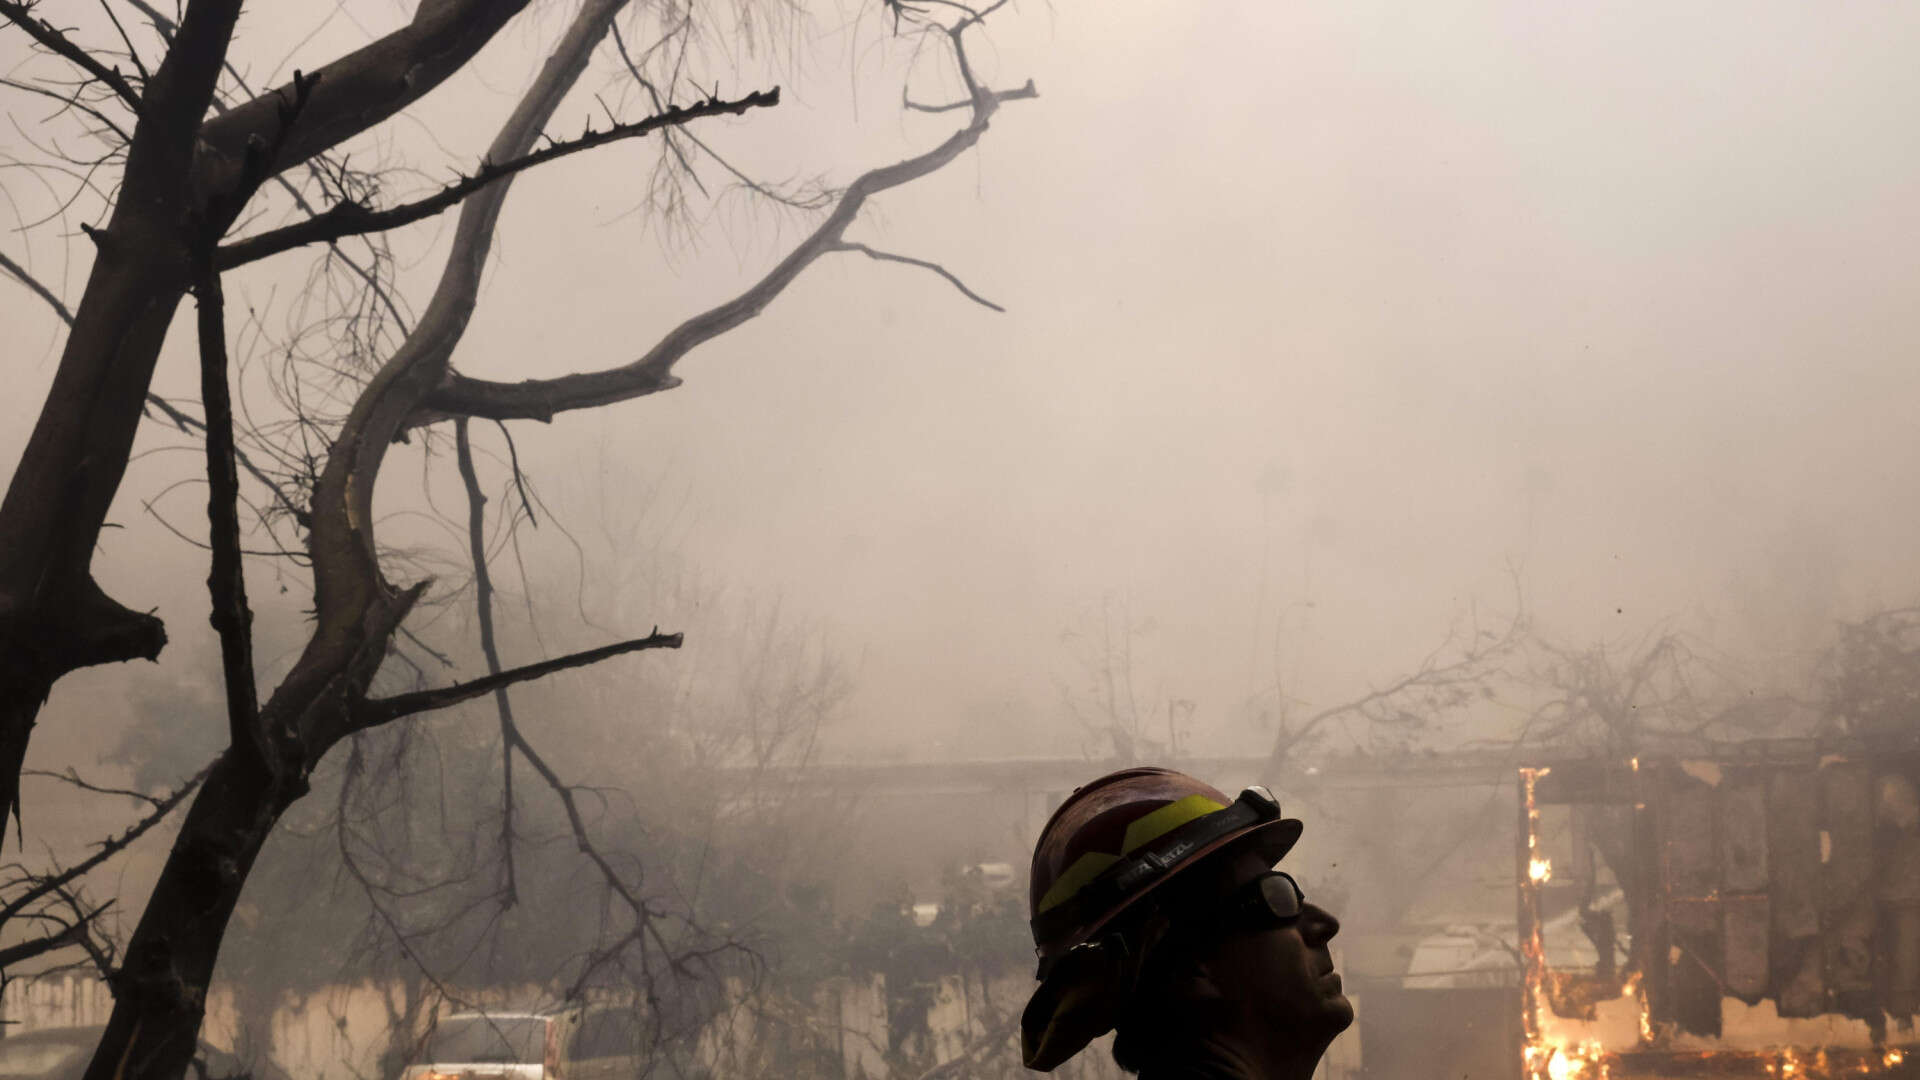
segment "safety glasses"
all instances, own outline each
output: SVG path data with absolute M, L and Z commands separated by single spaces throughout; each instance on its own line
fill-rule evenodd
M 1304 911 L 1304 894 L 1297 882 L 1286 872 L 1271 871 L 1252 880 L 1235 892 L 1229 906 L 1237 920 L 1272 925 L 1285 925 L 1299 918 Z

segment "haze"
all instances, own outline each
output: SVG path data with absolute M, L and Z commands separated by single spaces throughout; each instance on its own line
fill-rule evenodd
M 1916 225 L 1920 76 L 1910 58 L 1920 13 L 1899 5 L 1445 5 L 1031 5 L 993 27 L 985 66 L 1000 81 L 1034 78 L 1042 97 L 1004 110 L 977 154 L 918 187 L 888 196 L 860 228 L 874 244 L 940 262 L 1009 313 L 974 306 L 934 276 L 849 256 L 818 268 L 752 325 L 689 358 L 680 390 L 546 425 L 516 425 L 521 459 L 572 525 L 593 524 L 596 491 L 621 492 L 660 546 L 730 592 L 778 599 L 856 662 L 848 714 L 828 735 L 831 757 L 943 758 L 1076 751 L 1081 738 L 1059 701 L 1082 677 L 1065 634 L 1098 625 L 1103 608 L 1141 626 L 1135 672 L 1145 688 L 1196 703 L 1193 738 L 1223 748 L 1262 748 L 1243 705 L 1281 674 L 1299 702 L 1337 701 L 1414 662 L 1468 610 L 1509 611 L 1516 578 L 1541 625 L 1583 643 L 1676 623 L 1705 636 L 1757 680 L 1817 648 L 1833 619 L 1910 597 L 1920 468 L 1914 449 Z M 508 378 L 622 358 L 771 258 L 768 218 L 722 204 L 729 228 L 665 262 L 641 212 L 636 149 L 527 176 L 511 202 L 461 368 Z M 938 120 L 895 117 L 897 81 L 845 20 L 810 23 L 781 108 L 715 129 L 750 169 L 839 178 L 938 136 Z M 135 465 L 99 562 L 109 590 L 162 608 L 181 652 L 207 655 L 199 552 L 157 530 L 140 505 L 182 467 L 166 455 Z M 471 161 L 538 58 L 539 33 L 506 33 L 478 65 L 411 113 L 453 168 Z M 254 55 L 328 56 L 404 13 L 376 2 L 335 15 L 256 9 L 241 30 Z M 8 287 L 0 299 L 20 363 L 0 416 L 12 461 L 55 364 L 58 325 L 30 294 Z M 398 240 L 426 278 L 446 229 L 434 223 Z M 191 388 L 184 333 L 175 333 L 157 390 Z M 60 685 L 53 706 L 84 704 L 99 672 Z M 174 495 L 176 516 L 199 525 L 197 497 Z M 563 566 L 565 544 L 549 530 L 536 541 Z M 277 283 L 263 274 L 240 287 L 262 300 Z M 407 154 L 437 178 L 425 140 Z

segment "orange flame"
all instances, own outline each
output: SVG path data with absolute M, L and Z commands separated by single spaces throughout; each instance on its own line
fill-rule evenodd
M 1522 937 L 1520 949 L 1523 966 L 1523 1067 L 1526 1080 L 1630 1080 L 1670 1076 L 1719 1075 L 1757 1080 L 1869 1080 L 1905 1063 L 1904 1048 L 1865 1050 L 1832 1048 L 1800 1049 L 1672 1051 L 1656 1038 L 1642 972 L 1632 972 L 1621 982 L 1620 997 L 1636 1000 L 1639 1047 L 1612 1049 L 1592 1040 L 1575 1037 L 1541 1011 L 1561 976 L 1548 969 L 1540 915 L 1540 887 L 1552 879 L 1551 861 L 1539 854 L 1539 810 L 1535 800 L 1535 782 L 1550 771 L 1544 767 L 1519 769 L 1524 813 L 1526 875 L 1518 884 Z M 1637 758 L 1630 763 L 1639 772 Z

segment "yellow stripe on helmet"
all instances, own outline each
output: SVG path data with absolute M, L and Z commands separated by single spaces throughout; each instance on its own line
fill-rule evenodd
M 1126 855 L 1195 819 L 1227 808 L 1202 794 L 1193 794 L 1166 804 L 1134 821 L 1126 828 L 1120 854 L 1091 851 L 1083 853 L 1052 885 L 1036 907 L 1035 916 L 1068 900 Z
M 1053 884 L 1042 898 L 1035 913 L 1039 914 L 1066 901 L 1120 859 L 1119 855 L 1095 851 L 1090 851 L 1082 854 Z
M 1123 839 L 1122 855 L 1130 854 L 1143 845 L 1150 843 L 1181 825 L 1210 813 L 1225 809 L 1223 805 L 1201 794 L 1192 794 L 1163 806 L 1129 824 Z

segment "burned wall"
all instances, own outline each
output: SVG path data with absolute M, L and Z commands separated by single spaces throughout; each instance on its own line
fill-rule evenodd
M 1908 1031 L 1920 1006 L 1920 751 L 1910 749 L 1686 758 L 1559 764 L 1541 775 L 1535 799 L 1568 809 L 1581 852 L 1624 897 L 1627 959 L 1617 972 L 1598 970 L 1587 979 L 1609 985 L 1550 994 L 1556 1012 L 1578 1013 L 1584 1003 L 1610 994 L 1641 993 L 1649 1024 L 1698 1036 L 1719 1037 L 1724 998 L 1755 1005 L 1767 1000 L 1781 1019 L 1838 1014 L 1867 1021 L 1882 1038 L 1889 1020 Z M 1582 883 L 1576 873 L 1558 898 L 1559 906 L 1577 905 L 1581 927 L 1609 913 L 1585 911 L 1596 895 L 1592 876 Z M 1597 939 L 1594 947 L 1611 959 L 1611 949 Z

